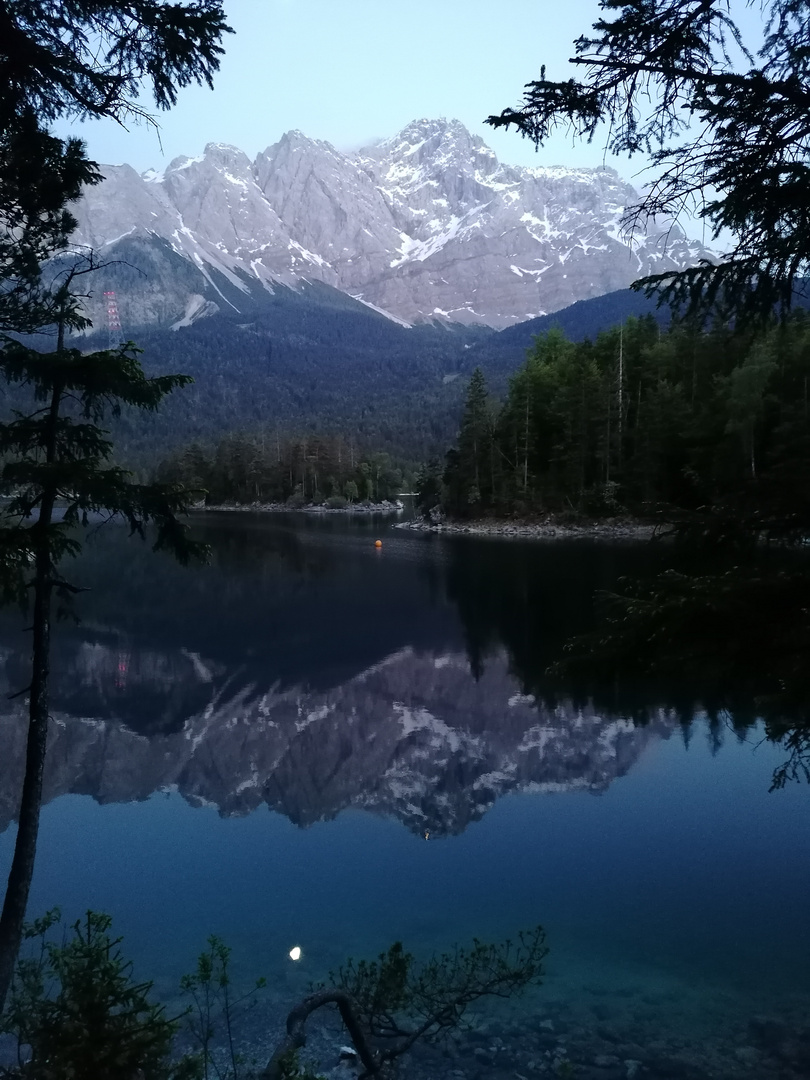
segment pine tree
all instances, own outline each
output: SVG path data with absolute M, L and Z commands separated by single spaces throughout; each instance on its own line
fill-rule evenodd
M 125 117 L 144 114 L 135 97 L 141 77 L 147 76 L 158 108 L 173 104 L 178 86 L 212 79 L 226 28 L 219 0 L 175 4 L 146 0 L 112 3 L 83 0 L 58 5 L 26 0 L 0 2 L 0 372 L 6 381 L 25 387 L 31 404 L 0 425 L 1 489 L 9 499 L 0 517 L 0 584 L 3 599 L 31 600 L 32 655 L 27 752 L 15 847 L 0 922 L 0 1011 L 5 1000 L 19 946 L 35 857 L 48 729 L 50 640 L 53 594 L 68 596 L 78 590 L 62 575 L 62 560 L 80 550 L 80 529 L 93 517 L 123 517 L 132 532 L 144 537 L 147 526 L 154 526 L 153 547 L 171 549 L 181 560 L 200 553 L 177 516 L 185 507 L 185 493 L 173 485 L 139 486 L 112 458 L 113 448 L 103 424 L 127 405 L 153 411 L 167 393 L 189 381 L 184 376 L 145 377 L 132 344 L 87 355 L 69 343 L 69 333 L 88 328 L 77 286 L 98 267 L 92 254 L 73 254 L 68 243 L 76 223 L 68 208 L 85 184 L 99 182 L 100 175 L 78 139 L 56 139 L 45 126 L 60 115 Z M 37 335 L 36 341 L 55 339 L 55 348 L 35 349 L 23 335 Z
M 488 392 L 484 375 L 481 369 L 477 367 L 471 376 L 460 426 L 457 447 L 457 461 L 449 479 L 455 505 L 459 513 L 479 512 L 491 505 L 494 496 L 492 479 L 491 458 L 493 435 L 493 425 L 488 404 Z

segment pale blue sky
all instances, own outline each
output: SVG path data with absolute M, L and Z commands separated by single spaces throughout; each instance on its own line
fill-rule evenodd
M 145 124 L 125 130 L 106 120 L 71 129 L 86 138 L 91 158 L 106 164 L 128 162 L 139 171 L 164 167 L 178 154 L 199 155 L 208 141 L 236 144 L 252 158 L 292 128 L 349 152 L 377 138 L 392 136 L 414 118 L 457 118 L 493 148 L 502 163 L 523 165 L 612 166 L 639 189 L 651 180 L 643 156 L 620 159 L 605 155 L 603 139 L 588 144 L 559 133 L 539 153 L 514 131 L 493 130 L 484 124 L 484 117 L 520 103 L 524 84 L 538 75 L 543 62 L 551 78 L 568 78 L 574 70 L 568 63 L 576 37 L 588 32 L 600 13 L 599 0 L 301 0 L 224 0 L 226 16 L 235 33 L 224 38 L 225 53 L 213 90 L 193 86 L 181 91 L 176 108 L 158 115 L 160 134 Z M 731 12 L 755 48 L 761 33 L 761 12 L 758 0 L 731 0 Z M 708 230 L 687 212 L 678 219 L 688 233 L 709 242 Z
M 227 16 L 236 33 L 225 38 L 225 54 L 213 91 L 192 87 L 182 90 L 176 109 L 160 115 L 162 150 L 156 133 L 143 125 L 124 131 L 108 121 L 83 125 L 79 131 L 88 143 L 90 156 L 104 163 L 128 162 L 140 171 L 162 167 L 179 154 L 197 155 L 208 141 L 233 143 L 252 157 L 294 127 L 346 151 L 378 138 L 393 135 L 413 118 L 454 117 L 485 139 L 503 162 L 515 164 L 601 165 L 602 146 L 575 145 L 562 136 L 540 153 L 514 133 L 497 132 L 482 124 L 486 116 L 519 103 L 524 83 L 539 75 L 540 63 L 545 63 L 551 76 L 565 76 L 574 38 L 587 30 L 598 14 L 598 0 L 409 0 L 224 0 Z M 629 178 L 643 163 L 634 161 L 617 166 Z

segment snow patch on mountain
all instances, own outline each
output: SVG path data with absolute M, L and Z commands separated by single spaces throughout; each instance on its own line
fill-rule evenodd
M 202 155 L 177 157 L 163 170 L 139 174 L 126 165 L 104 167 L 105 182 L 88 189 L 77 209 L 77 243 L 111 254 L 121 244 L 134 241 L 155 251 L 162 241 L 197 270 L 199 284 L 164 284 L 166 323 L 186 326 L 193 296 L 239 310 L 239 294 L 255 297 L 279 284 L 296 287 L 307 281 L 322 281 L 409 325 L 434 318 L 500 327 L 620 288 L 644 274 L 684 268 L 712 254 L 670 221 L 650 222 L 646 232 L 628 235 L 622 226 L 625 210 L 638 200 L 637 192 L 611 168 L 571 169 L 552 164 L 526 169 L 501 164 L 488 146 L 456 120 L 416 120 L 393 137 L 349 155 L 293 130 L 251 161 L 239 148 L 209 142 Z M 133 283 L 130 294 L 118 299 L 127 326 L 139 322 L 137 296 L 140 285 Z
M 182 318 L 171 324 L 171 330 L 177 330 L 191 325 L 199 319 L 209 315 L 215 314 L 219 309 L 215 303 L 206 300 L 201 294 L 191 294 L 188 300 L 184 314 Z

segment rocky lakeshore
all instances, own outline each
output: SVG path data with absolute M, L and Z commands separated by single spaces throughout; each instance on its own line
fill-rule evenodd
M 486 519 L 467 521 L 415 519 L 397 523 L 395 528 L 426 532 L 543 540 L 560 539 L 597 539 L 638 541 L 651 539 L 655 536 L 664 535 L 659 526 L 650 523 L 628 518 L 578 519 L 571 521 L 548 518 L 536 521 L 522 521 L 495 519 Z
M 474 1017 L 469 1028 L 456 1030 L 437 1045 L 419 1043 L 401 1060 L 399 1074 L 402 1080 L 570 1080 L 801 1080 L 810 1062 L 810 1030 L 800 1009 L 787 1016 L 752 1015 L 745 1021 L 735 1009 L 724 1015 L 725 1001 L 703 1002 L 633 986 L 608 989 L 599 985 L 586 987 L 574 998 L 545 996 L 523 1006 L 490 1004 Z M 325 1080 L 356 1080 L 361 1071 L 349 1039 L 336 1017 L 325 1011 L 311 1017 L 301 1060 Z M 238 1050 L 248 1065 L 257 1070 L 268 1060 L 281 1037 L 290 1002 L 279 997 L 256 1010 L 242 1034 Z
M 199 505 L 189 508 L 194 512 L 301 512 L 322 514 L 347 513 L 397 513 L 404 510 L 404 504 L 400 501 L 384 500 L 378 503 L 364 502 L 348 504 L 344 506 L 330 506 L 326 503 L 320 504 L 289 505 L 288 503 L 259 503 L 241 504 L 231 503 L 211 505 Z

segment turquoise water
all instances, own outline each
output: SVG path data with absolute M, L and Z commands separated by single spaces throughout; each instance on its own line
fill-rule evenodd
M 347 956 L 375 954 L 397 938 L 420 954 L 477 936 L 494 940 L 542 922 L 551 948 L 546 985 L 519 1009 L 534 1022 L 557 1007 L 575 1026 L 583 1069 L 596 1068 L 595 1028 L 609 1024 L 622 1053 L 711 1065 L 714 1075 L 796 1075 L 793 1059 L 769 1055 L 750 1035 L 753 1016 L 805 1017 L 809 1000 L 810 819 L 806 786 L 768 792 L 772 773 L 786 755 L 755 727 L 740 735 L 727 719 L 710 726 L 696 700 L 690 725 L 655 695 L 647 701 L 648 724 L 639 726 L 598 703 L 541 702 L 535 691 L 565 635 L 591 623 L 590 593 L 629 568 L 664 556 L 639 549 L 453 540 L 396 532 L 380 521 L 242 516 L 208 522 L 203 530 L 215 547 L 212 568 L 184 571 L 109 536 L 75 570 L 102 585 L 83 602 L 83 622 L 58 631 L 53 733 L 31 912 L 58 904 L 72 918 L 89 906 L 111 913 L 139 970 L 168 998 L 211 932 L 231 944 L 238 974 L 269 977 L 278 1009 Z M 5 746 L 0 807 L 10 823 L 21 748 L 19 711 L 2 718 Z M 8 687 L 18 678 L 17 631 L 10 618 L 3 627 Z M 14 830 L 11 823 L 0 837 L 0 867 L 8 866 Z M 295 944 L 303 950 L 297 965 L 286 954 Z

